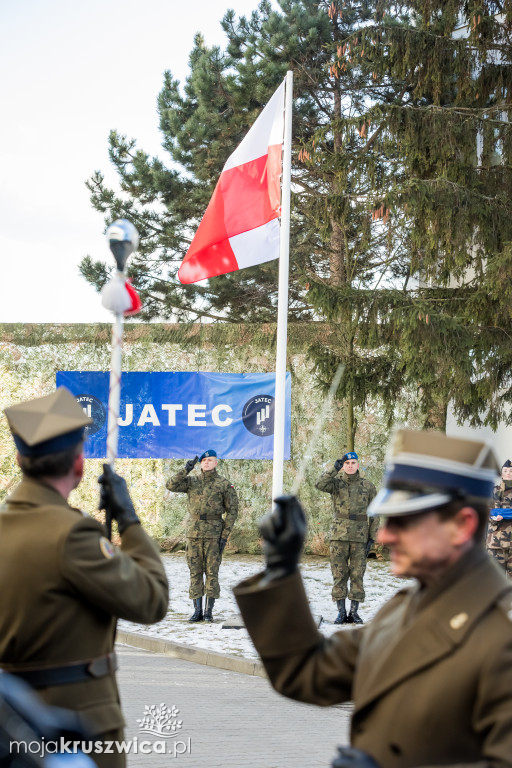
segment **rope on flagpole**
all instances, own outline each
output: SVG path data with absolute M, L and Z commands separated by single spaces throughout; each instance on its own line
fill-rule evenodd
M 289 495 L 296 496 L 304 478 L 307 465 L 312 459 L 314 450 L 321 434 L 326 421 L 332 413 L 332 404 L 341 381 L 345 367 L 341 362 L 338 366 L 332 381 L 327 395 L 325 398 L 321 409 L 320 416 L 312 433 L 306 443 L 307 447 L 299 467 L 291 490 Z
M 122 355 L 123 319 L 123 314 L 116 314 L 114 320 L 112 330 L 112 342 L 108 410 L 107 443 L 107 462 L 113 466 L 117 456 L 119 427 L 118 424 L 120 400 Z
M 138 247 L 139 239 L 137 230 L 133 224 L 125 219 L 118 219 L 108 227 L 106 234 L 107 240 L 116 262 L 117 269 L 112 279 L 102 290 L 102 302 L 105 307 L 114 313 L 112 332 L 112 343 L 108 409 L 107 440 L 107 462 L 113 467 L 118 452 L 119 418 L 121 383 L 122 361 L 123 320 L 125 314 L 133 314 L 139 311 L 142 305 L 139 298 L 127 279 L 124 271 L 128 258 Z M 109 539 L 111 538 L 112 518 L 107 513 L 106 526 Z

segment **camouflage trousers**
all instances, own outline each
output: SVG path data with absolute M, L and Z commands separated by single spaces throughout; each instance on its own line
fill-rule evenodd
M 344 599 L 348 596 L 350 600 L 361 602 L 365 600 L 365 594 L 363 582 L 366 565 L 365 543 L 334 540 L 330 540 L 330 560 L 333 582 L 332 597 L 333 601 Z M 347 592 L 347 584 L 350 579 L 350 587 Z
M 505 571 L 508 578 L 512 580 L 512 547 L 507 547 L 505 548 L 502 547 L 498 548 L 488 548 L 487 550 L 490 555 L 495 558 L 498 563 Z
M 186 554 L 190 575 L 189 597 L 194 600 L 203 596 L 214 598 L 220 597 L 220 588 L 218 578 L 218 574 L 222 558 L 219 549 L 219 539 L 193 538 L 187 538 L 186 545 Z

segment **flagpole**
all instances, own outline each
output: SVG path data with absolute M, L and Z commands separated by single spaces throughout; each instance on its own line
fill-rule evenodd
M 276 363 L 274 417 L 274 441 L 273 464 L 272 495 L 273 500 L 282 494 L 283 486 L 285 422 L 286 399 L 285 395 L 286 373 L 289 266 L 290 204 L 291 176 L 292 111 L 293 97 L 293 72 L 288 70 L 285 81 L 285 106 L 284 129 L 283 166 L 279 267 Z

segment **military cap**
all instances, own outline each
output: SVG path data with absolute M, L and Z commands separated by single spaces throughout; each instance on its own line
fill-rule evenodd
M 344 463 L 349 460 L 358 460 L 358 456 L 357 453 L 353 452 L 348 452 L 343 455 L 341 459 L 342 463 Z
M 59 387 L 56 391 L 49 395 L 8 407 L 4 410 L 16 446 L 20 454 L 30 457 L 35 457 L 53 453 L 57 453 L 79 443 L 84 437 L 85 427 L 92 423 L 91 419 L 87 416 L 70 391 L 64 387 Z
M 208 449 L 202 453 L 199 459 L 200 463 L 204 458 L 211 457 L 217 457 L 217 455 L 216 451 L 212 449 Z
M 508 468 L 512 467 L 512 463 L 511 460 L 507 459 L 502 466 L 502 470 L 504 468 Z
M 449 437 L 441 433 L 406 430 L 398 430 L 395 434 L 390 453 L 387 460 L 384 485 L 368 508 L 368 516 L 380 515 L 391 516 L 408 515 L 442 507 L 454 499 L 465 499 L 470 503 L 485 503 L 491 498 L 499 466 L 489 442 Z

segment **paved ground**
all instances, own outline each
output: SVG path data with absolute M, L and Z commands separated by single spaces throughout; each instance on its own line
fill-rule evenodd
M 127 723 L 126 734 L 127 739 L 148 740 L 155 749 L 166 747 L 167 754 L 129 754 L 128 768 L 168 768 L 172 765 L 199 768 L 329 768 L 337 743 L 348 743 L 350 707 L 346 705 L 324 709 L 290 701 L 274 692 L 266 679 L 176 659 L 119 644 L 120 668 L 118 675 L 125 718 Z M 150 714 L 148 726 L 154 730 L 151 734 L 143 733 L 137 720 L 141 720 L 148 708 L 163 706 L 172 713 L 173 706 L 180 712 L 171 716 L 169 722 L 182 721 L 175 738 L 162 738 L 154 731 L 155 721 Z

